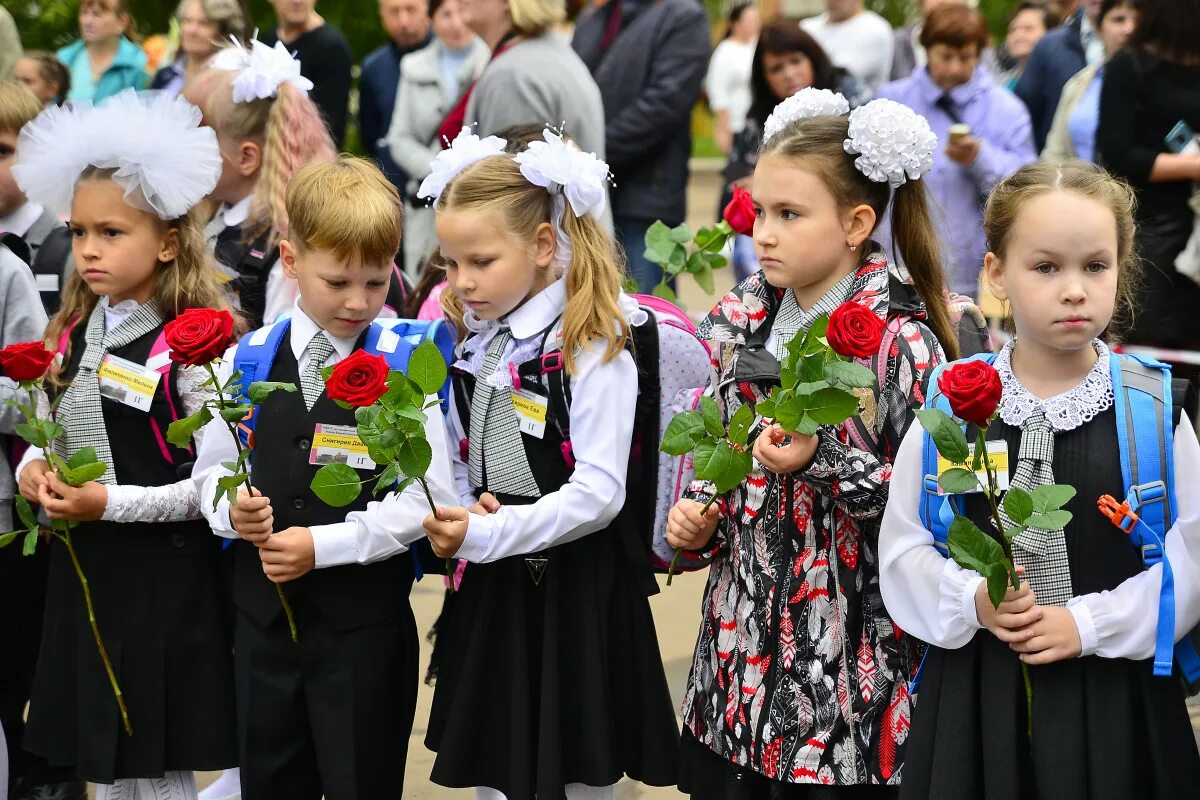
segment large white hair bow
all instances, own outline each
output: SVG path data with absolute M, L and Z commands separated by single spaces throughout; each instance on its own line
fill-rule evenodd
M 257 40 L 251 41 L 249 47 L 245 47 L 231 37 L 232 44 L 217 52 L 211 60 L 211 68 L 239 72 L 232 83 L 232 98 L 235 103 L 242 103 L 274 97 L 282 84 L 287 83 L 306 95 L 313 87 L 313 83 L 301 75 L 301 64 L 279 41 L 272 48 Z
M 436 201 L 444 191 L 449 182 L 470 166 L 486 158 L 504 154 L 507 141 L 494 135 L 482 138 L 472 132 L 470 127 L 464 126 L 449 147 L 439 152 L 431 163 L 431 172 L 422 182 L 417 193 L 418 198 L 428 198 Z
M 11 172 L 26 196 L 60 214 L 69 213 L 76 183 L 87 168 L 114 169 L 113 179 L 125 188 L 125 201 L 169 221 L 181 216 L 213 190 L 221 172 L 221 159 L 214 130 L 200 126 L 201 112 L 183 98 L 158 92 L 136 93 L 131 88 L 95 106 L 78 102 L 69 107 L 52 106 L 23 128 L 17 144 L 17 160 Z
M 768 117 L 763 128 L 763 142 L 768 141 L 796 121 L 821 116 L 839 116 L 850 112 L 849 103 L 843 95 L 826 89 L 817 89 L 809 87 L 801 90 L 779 103 Z
M 925 118 L 903 104 L 887 99 L 877 99 L 850 112 L 848 135 L 843 147 L 847 153 L 858 155 L 854 165 L 873 182 L 888 183 L 891 188 L 897 188 L 908 180 L 917 180 L 931 170 L 938 141 Z

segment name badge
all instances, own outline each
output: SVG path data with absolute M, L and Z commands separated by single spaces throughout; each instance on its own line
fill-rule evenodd
M 543 438 L 547 419 L 548 399 L 532 391 L 523 389 L 513 392 L 512 396 L 513 406 L 518 422 L 518 426 L 521 432 L 539 439 Z
M 60 275 L 51 273 L 49 274 L 35 274 L 37 288 L 39 292 L 58 292 L 60 288 Z
M 103 359 L 98 371 L 99 392 L 103 396 L 142 411 L 149 411 L 161 376 L 158 372 L 148 367 L 107 353 Z
M 309 463 L 314 465 L 345 464 L 355 469 L 368 470 L 376 468 L 376 464 L 370 457 L 366 446 L 359 437 L 354 426 L 331 425 L 317 423 L 311 441 Z
M 996 473 L 997 482 L 1000 492 L 1006 491 L 1009 486 L 1009 454 L 1007 442 L 1001 440 L 987 441 L 987 448 L 988 456 Z M 939 479 L 946 470 L 956 466 L 950 463 L 939 454 L 937 467 Z M 987 476 L 986 471 L 981 464 L 981 468 L 977 473 L 977 477 L 981 485 L 987 486 Z M 978 487 L 966 493 L 982 493 L 982 489 Z M 940 495 L 944 493 L 939 488 Z

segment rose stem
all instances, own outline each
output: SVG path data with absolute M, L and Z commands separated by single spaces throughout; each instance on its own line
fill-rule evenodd
M 65 545 L 81 586 L 91 629 L 109 680 L 122 718 L 123 728 L 128 736 L 133 736 L 133 731 L 121 690 L 98 628 L 88 581 L 83 571 L 72 542 L 70 523 L 67 523 L 58 537 Z
M 683 552 L 682 548 L 676 548 L 674 552 L 673 557 L 669 565 L 666 580 L 666 585 L 671 587 L 674 574 L 676 574 L 677 563 Z M 700 512 L 701 516 L 704 516 L 708 510 L 719 497 L 719 493 L 714 493 L 705 504 L 701 507 Z
M 428 503 L 436 519 L 437 512 L 436 505 L 425 479 L 421 477 L 415 478 L 424 491 Z M 455 593 L 453 582 L 453 558 L 447 556 L 444 561 L 450 592 Z
M 234 440 L 238 455 L 238 462 L 241 466 L 242 473 L 246 476 L 246 486 L 249 494 L 253 496 L 254 488 L 251 482 L 250 472 L 243 457 L 245 450 L 237 433 L 236 424 L 228 420 L 222 419 Z M 291 638 L 294 643 L 298 643 L 298 632 L 293 611 L 283 589 L 282 584 L 274 583 L 275 589 L 285 614 Z M 224 393 L 211 362 L 204 366 L 212 379 L 216 394 L 219 413 L 227 408 L 224 398 Z

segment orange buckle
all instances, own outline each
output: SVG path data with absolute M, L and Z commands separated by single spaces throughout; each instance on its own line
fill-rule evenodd
M 1130 533 L 1139 520 L 1138 515 L 1131 509 L 1128 500 L 1119 503 L 1110 495 L 1105 494 L 1098 499 L 1097 505 L 1101 513 L 1126 534 Z

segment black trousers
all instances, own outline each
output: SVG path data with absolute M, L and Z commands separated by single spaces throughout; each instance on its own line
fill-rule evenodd
M 337 630 L 302 596 L 293 600 L 300 642 L 293 644 L 283 614 L 264 630 L 242 612 L 237 614 L 234 639 L 242 797 L 246 800 L 361 800 L 397 799 L 402 795 L 406 755 L 415 711 L 418 676 L 418 642 L 414 618 L 407 604 L 383 622 L 352 630 Z

